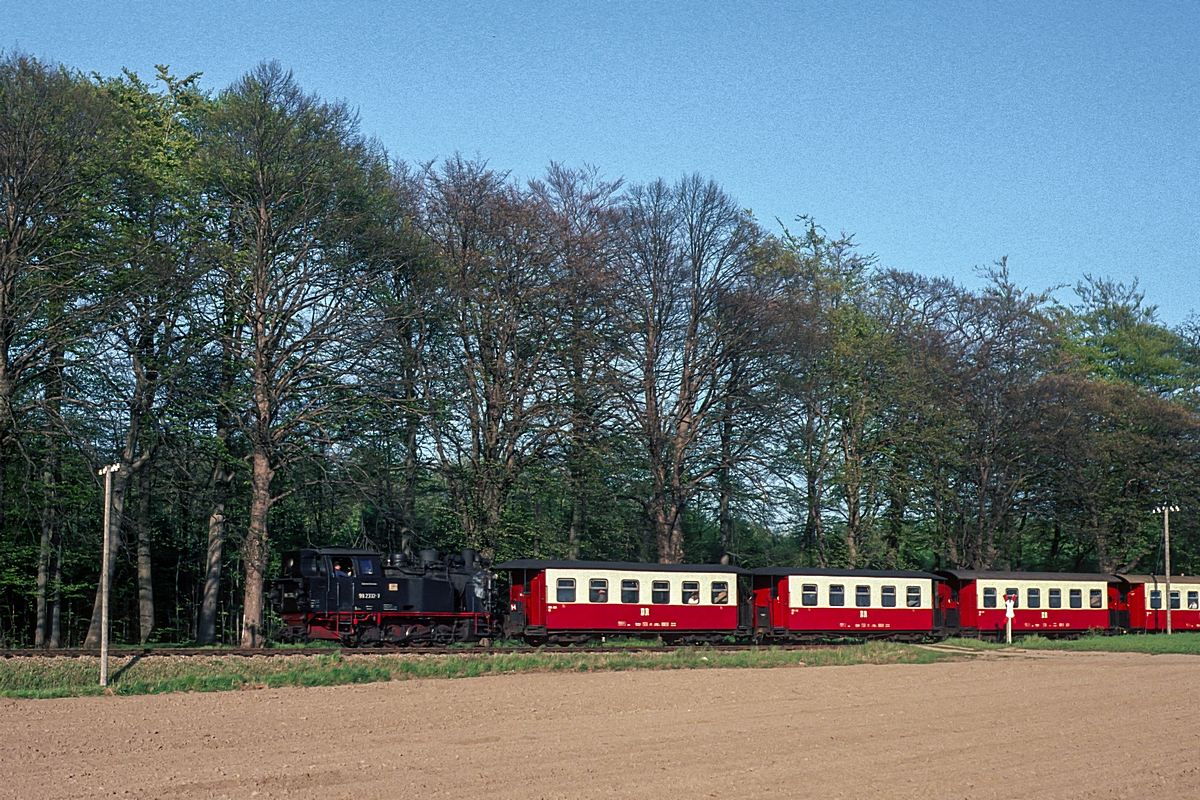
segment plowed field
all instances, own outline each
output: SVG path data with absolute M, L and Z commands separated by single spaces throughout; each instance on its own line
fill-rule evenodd
M 1200 657 L 1089 653 L 1005 653 L 928 665 L 510 675 L 458 680 L 416 680 L 342 687 L 31 701 L 0 700 L 0 797 L 28 799 L 111 797 L 236 798 L 476 798 L 640 797 L 664 800 L 759 797 L 1176 798 L 1200 797 Z

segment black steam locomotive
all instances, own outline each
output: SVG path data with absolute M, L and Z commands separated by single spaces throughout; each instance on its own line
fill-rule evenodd
M 471 549 L 444 556 L 436 550 L 422 550 L 415 559 L 403 553 L 386 556 L 367 550 L 344 548 L 316 548 L 283 553 L 281 577 L 268 583 L 268 596 L 283 621 L 276 638 L 287 643 L 330 639 L 349 647 L 398 646 L 480 641 L 493 637 L 499 629 L 496 613 L 496 591 L 487 562 Z

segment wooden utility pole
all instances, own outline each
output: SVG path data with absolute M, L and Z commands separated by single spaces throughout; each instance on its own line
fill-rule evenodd
M 101 587 L 101 644 L 100 667 L 100 686 L 105 687 L 108 681 L 108 614 L 109 584 L 109 569 L 111 554 L 111 540 L 110 517 L 112 490 L 112 474 L 120 469 L 120 464 L 112 464 L 100 469 L 98 474 L 105 478 L 105 495 L 103 515 L 103 537 Z
M 1164 528 L 1166 603 L 1166 631 L 1169 636 L 1172 632 L 1171 573 L 1169 523 L 1169 516 L 1172 511 L 1179 512 L 1179 507 L 1165 504 L 1154 509 L 1155 513 L 1162 512 L 1164 517 Z

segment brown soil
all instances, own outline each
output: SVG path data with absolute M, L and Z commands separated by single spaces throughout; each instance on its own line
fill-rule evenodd
M 1195 713 L 1200 684 L 1200 657 L 1118 654 L 1032 653 L 926 665 L 571 674 L 527 674 L 456 680 L 427 680 L 327 688 L 32 701 L 0 700 L 0 798 L 139 797 L 219 798 L 594 797 L 700 798 L 731 797 L 1097 797 L 1200 798 L 1200 717 Z

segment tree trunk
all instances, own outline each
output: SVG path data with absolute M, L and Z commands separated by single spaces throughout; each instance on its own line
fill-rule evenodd
M 415 413 L 410 412 L 405 415 L 405 445 L 404 482 L 401 495 L 400 522 L 400 552 L 411 553 L 416 531 L 416 485 L 418 478 L 419 467 L 417 455 L 417 436 L 421 418 Z M 410 383 L 411 388 L 407 395 L 415 402 L 415 385 Z
M 214 491 L 218 494 L 211 507 L 208 525 L 208 539 L 204 587 L 197 629 L 197 644 L 206 645 L 214 643 L 217 609 L 218 605 L 224 541 L 225 513 L 223 470 L 221 470 L 222 481 L 216 484 Z
M 572 490 L 572 500 L 571 517 L 568 535 L 569 550 L 568 555 L 568 560 L 579 560 L 581 553 L 581 546 L 585 499 L 582 476 L 574 473 L 571 478 Z
M 275 474 L 268 455 L 261 446 L 256 446 L 252 457 L 251 500 L 249 523 L 243 553 L 245 564 L 244 608 L 241 647 L 256 648 L 263 646 L 265 639 L 263 627 L 264 610 L 263 597 L 263 588 L 269 553 L 267 520 L 271 504 L 271 483 Z
M 59 515 L 57 491 L 60 469 L 56 436 L 54 429 L 61 407 L 64 347 L 57 345 L 50 352 L 50 364 L 44 389 L 45 437 L 46 450 L 42 473 L 43 506 L 41 516 L 41 528 L 36 595 L 36 625 L 34 647 L 44 647 L 51 638 L 51 611 L 47 595 L 50 585 L 52 572 L 61 572 L 57 561 L 59 546 Z
M 48 648 L 56 649 L 61 646 L 61 612 L 62 590 L 62 554 L 63 550 L 62 543 L 61 528 L 56 528 L 54 543 L 54 568 L 52 578 L 53 595 L 51 605 Z
M 48 450 L 42 476 L 43 490 L 43 507 L 41 517 L 41 532 L 39 544 L 39 557 L 36 590 L 36 626 L 34 640 L 34 648 L 45 647 L 50 637 L 50 621 L 51 613 L 48 592 L 51 588 L 51 574 L 56 570 L 57 516 L 56 486 L 55 475 L 57 468 L 52 435 L 47 442 Z
M 718 530 L 721 553 L 721 563 L 730 563 L 733 546 L 733 526 L 731 506 L 732 490 L 733 492 L 731 468 L 732 463 L 733 413 L 731 400 L 728 396 L 725 401 L 725 412 L 720 423 L 720 466 L 717 473 L 718 495 Z
M 144 645 L 148 642 L 154 627 L 155 620 L 152 577 L 150 503 L 152 475 L 150 470 L 143 468 L 139 473 L 136 530 L 137 534 L 137 568 L 140 642 Z

